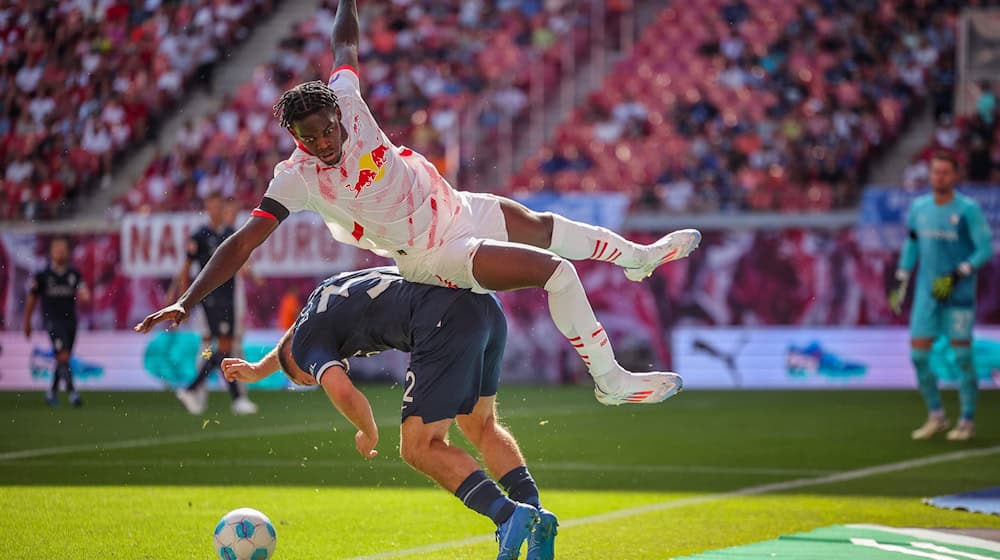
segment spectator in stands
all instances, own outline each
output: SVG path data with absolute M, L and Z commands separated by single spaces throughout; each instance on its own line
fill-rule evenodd
M 979 84 L 980 93 L 976 103 L 976 112 L 985 124 L 992 127 L 996 119 L 997 107 L 997 99 L 989 81 L 984 81 Z
M 34 206 L 43 205 L 41 215 L 58 215 L 65 207 L 59 197 L 76 196 L 94 183 L 93 178 L 106 177 L 113 158 L 147 137 L 151 123 L 186 91 L 182 86 L 197 70 L 203 74 L 218 58 L 220 45 L 228 45 L 246 36 L 245 25 L 270 9 L 270 0 L 198 0 L 164 3 L 153 0 L 146 2 L 7 2 L 0 18 L 0 130 L 0 157 L 16 148 L 48 168 L 46 176 L 57 180 L 64 189 L 45 188 L 44 192 L 15 194 Z M 68 157 L 74 169 L 66 172 L 61 163 Z

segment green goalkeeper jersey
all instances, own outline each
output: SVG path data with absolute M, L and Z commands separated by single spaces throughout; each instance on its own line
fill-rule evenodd
M 956 193 L 952 201 L 943 205 L 937 205 L 930 194 L 919 197 L 911 205 L 907 218 L 909 235 L 899 259 L 899 269 L 912 271 L 919 258 L 919 269 L 915 284 L 915 304 L 932 303 L 931 286 L 934 278 L 949 275 L 957 271 L 963 263 L 969 263 L 972 273 L 960 278 L 947 303 L 960 306 L 974 305 L 976 289 L 976 271 L 992 258 L 992 235 L 984 215 L 978 203 L 966 196 Z

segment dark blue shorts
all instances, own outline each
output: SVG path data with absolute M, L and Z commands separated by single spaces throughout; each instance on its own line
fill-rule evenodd
M 77 322 L 73 320 L 55 320 L 46 322 L 45 326 L 52 342 L 54 353 L 65 351 L 72 353 L 73 348 L 75 344 L 75 339 L 77 331 Z
M 415 325 L 413 333 L 414 342 L 409 371 L 406 375 L 401 415 L 403 420 L 411 416 L 419 417 L 426 423 L 452 418 L 457 415 L 471 413 L 480 397 L 497 395 L 502 358 L 507 336 L 506 320 L 499 302 L 493 295 L 468 292 L 452 303 L 439 322 Z
M 234 331 L 235 311 L 235 303 L 233 297 L 225 297 L 216 294 L 212 294 L 205 299 L 202 303 L 207 325 L 210 333 L 213 338 L 224 336 L 233 336 Z

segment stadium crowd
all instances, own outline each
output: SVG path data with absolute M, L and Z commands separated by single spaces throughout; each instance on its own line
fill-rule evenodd
M 929 98 L 949 105 L 954 79 L 955 7 L 947 3 L 810 0 L 801 2 L 716 0 L 704 3 L 672 5 L 646 31 L 633 55 L 610 74 L 604 88 L 578 109 L 545 152 L 527 161 L 513 188 L 521 190 L 623 190 L 634 193 L 640 208 L 671 211 L 822 210 L 854 204 L 872 158 L 899 134 L 910 115 Z
M 0 218 L 20 217 L 30 219 L 61 217 L 69 212 L 82 195 L 106 181 L 112 162 L 151 134 L 163 114 L 195 86 L 211 89 L 211 70 L 226 50 L 248 36 L 250 26 L 272 10 L 273 0 L 86 0 L 51 2 L 13 1 L 0 2 L 0 157 L 5 171 L 0 179 Z
M 919 189 L 929 186 L 929 162 L 932 154 L 940 149 L 957 153 L 965 168 L 965 181 L 973 183 L 1000 183 L 1000 128 L 998 122 L 997 96 L 994 90 L 994 83 L 984 81 L 978 85 L 978 95 L 974 109 L 969 115 L 953 116 L 950 103 L 942 109 L 935 102 L 936 127 L 926 146 L 915 155 L 912 164 L 904 171 L 903 186 L 909 189 Z M 947 78 L 954 81 L 954 68 Z
M 431 0 L 376 0 L 359 5 L 364 34 L 360 54 L 365 99 L 390 137 L 423 153 L 445 173 L 449 172 L 443 136 L 457 129 L 463 111 L 472 106 L 488 108 L 479 112 L 481 129 L 493 130 L 502 114 L 517 116 L 527 108 L 530 65 L 542 63 L 546 82 L 550 87 L 559 80 L 561 58 L 554 53 L 567 40 L 584 49 L 592 2 L 524 0 L 489 1 Z M 337 1 L 327 0 L 311 19 L 298 25 L 269 63 L 254 70 L 253 76 L 216 115 L 185 124 L 173 150 L 158 155 L 136 187 L 122 200 L 122 209 L 132 211 L 183 210 L 197 208 L 197 202 L 206 192 L 219 191 L 248 205 L 256 204 L 270 178 L 273 166 L 293 150 L 294 142 L 271 115 L 271 107 L 282 91 L 302 81 L 326 78 L 334 61 L 328 45 Z M 610 3 L 608 18 L 631 5 L 621 0 Z

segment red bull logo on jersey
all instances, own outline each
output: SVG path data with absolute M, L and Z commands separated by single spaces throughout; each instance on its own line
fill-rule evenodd
M 385 145 L 381 145 L 369 153 L 362 156 L 359 161 L 359 171 L 358 180 L 353 188 L 356 199 L 363 190 L 371 186 L 382 178 L 384 174 L 384 166 L 387 159 L 386 155 L 389 148 Z

